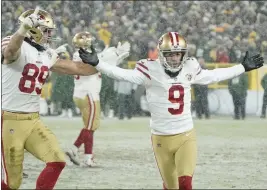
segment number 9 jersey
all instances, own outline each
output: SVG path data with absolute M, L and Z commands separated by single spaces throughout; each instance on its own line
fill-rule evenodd
M 121 69 L 121 68 L 112 66 L 100 61 L 96 68 L 101 72 L 106 74 L 109 76 L 118 80 L 126 80 L 146 87 L 146 97 L 151 115 L 150 126 L 153 134 L 158 135 L 172 135 L 182 133 L 188 131 L 193 128 L 193 123 L 191 113 L 191 84 L 203 84 L 205 85 L 238 76 L 244 72 L 244 68 L 241 64 L 228 68 L 209 70 L 201 69 L 200 65 L 195 58 L 187 58 L 182 68 L 177 76 L 172 78 L 165 73 L 163 65 L 161 64 L 159 60 L 149 60 L 145 59 L 138 61 L 134 70 Z
M 39 112 L 39 95 L 41 94 L 42 86 L 45 82 L 49 74 L 49 69 L 56 63 L 57 59 L 57 55 L 55 51 L 49 48 L 43 51 L 39 51 L 33 46 L 24 40 L 21 47 L 21 52 L 18 58 L 13 62 L 9 64 L 2 64 L 2 110 L 13 112 Z M 11 37 L 9 36 L 1 40 L 2 46 L 1 50 L 2 52 L 2 55 L 9 42 Z
M 182 133 L 189 130 L 193 128 L 193 123 L 191 115 L 191 84 L 196 64 L 189 63 L 183 68 L 177 77 L 172 78 L 167 75 L 159 61 L 145 60 L 140 60 L 137 64 L 135 69 L 142 73 L 142 74 L 146 76 L 145 87 L 146 85 L 146 96 L 151 114 L 150 126 L 153 134 L 164 135 L 168 135 Z

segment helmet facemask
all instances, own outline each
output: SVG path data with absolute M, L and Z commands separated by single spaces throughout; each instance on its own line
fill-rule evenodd
M 180 71 L 182 68 L 187 56 L 187 50 L 185 49 L 186 50 L 176 51 L 160 51 L 159 54 L 159 59 L 164 68 L 169 71 L 174 73 Z
M 56 38 L 54 37 L 57 30 L 53 28 L 48 28 L 44 26 L 38 26 L 37 28 L 33 28 L 29 30 L 28 35 L 29 38 L 36 43 L 41 45 L 49 47 L 52 42 L 56 42 L 60 41 L 60 38 Z

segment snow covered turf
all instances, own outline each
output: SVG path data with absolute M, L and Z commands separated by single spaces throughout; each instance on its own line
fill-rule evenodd
M 209 120 L 195 120 L 195 125 L 198 137 L 198 160 L 193 183 L 193 188 L 202 189 L 238 189 L 242 188 L 267 189 L 267 120 L 262 120 L 258 118 L 249 118 L 244 121 L 235 121 L 228 117 L 217 117 Z M 126 189 L 140 188 L 147 189 L 162 189 L 162 183 L 154 157 L 151 146 L 149 123 L 149 118 L 133 118 L 135 119 L 121 121 L 114 119 L 101 120 L 101 126 L 95 134 L 95 147 L 94 145 L 95 159 L 98 166 L 94 168 L 84 168 L 68 164 L 61 175 L 55 189 L 102 189 L 100 188 Z M 80 118 L 68 119 L 62 119 L 54 117 L 46 117 L 42 119 L 57 136 L 63 149 L 72 144 L 77 136 L 82 126 L 82 122 Z M 24 171 L 29 174 L 29 178 L 23 180 L 21 189 L 33 189 L 38 175 L 45 165 L 36 159 L 28 153 L 25 152 Z

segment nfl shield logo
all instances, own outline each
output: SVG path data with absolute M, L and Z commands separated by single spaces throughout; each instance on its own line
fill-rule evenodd
M 186 77 L 188 81 L 191 81 L 192 77 L 192 74 L 186 74 Z

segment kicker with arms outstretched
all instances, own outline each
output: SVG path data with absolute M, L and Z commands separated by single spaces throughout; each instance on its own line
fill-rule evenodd
M 141 85 L 146 86 L 146 96 L 151 114 L 150 124 L 152 135 L 152 142 L 155 156 L 163 182 L 164 189 L 169 189 L 192 190 L 192 178 L 196 164 L 197 151 L 196 136 L 193 126 L 191 111 L 191 95 L 190 90 L 192 84 L 209 84 L 232 78 L 251 70 L 260 68 L 263 64 L 263 59 L 260 55 L 250 56 L 247 51 L 242 63 L 231 67 L 211 70 L 205 70 L 201 68 L 197 60 L 193 57 L 187 57 L 187 44 L 183 36 L 175 32 L 169 32 L 161 36 L 158 43 L 159 59 L 155 60 L 145 59 L 138 61 L 134 70 L 130 70 L 124 69 L 107 64 L 103 61 L 99 60 L 97 56 L 94 52 L 90 53 L 80 49 L 80 56 L 82 60 L 96 67 L 100 72 L 104 73 L 113 78 L 120 80 L 124 80 Z

